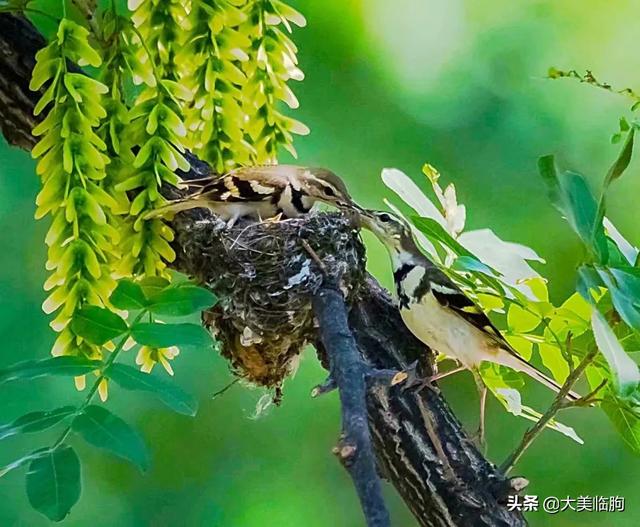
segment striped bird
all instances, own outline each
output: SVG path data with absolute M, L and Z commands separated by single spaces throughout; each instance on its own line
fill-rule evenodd
M 315 202 L 320 201 L 344 208 L 353 208 L 355 205 L 344 183 L 335 173 L 323 168 L 311 168 L 292 165 L 266 165 L 238 168 L 222 176 L 184 182 L 191 186 L 200 186 L 196 193 L 184 198 L 173 201 L 149 214 L 148 217 L 159 216 L 200 207 L 208 208 L 227 222 L 229 228 L 241 217 L 251 217 L 257 219 L 263 219 L 279 216 L 285 218 L 293 218 L 310 211 Z
M 478 372 L 478 368 L 483 361 L 496 363 L 526 374 L 556 392 L 560 389 L 559 385 L 518 354 L 481 309 L 441 270 L 419 250 L 413 238 L 409 225 L 388 213 L 368 210 L 360 214 L 362 224 L 376 235 L 386 247 L 391 257 L 401 316 L 408 329 L 420 340 L 434 350 L 459 362 L 460 367 L 445 373 L 434 375 L 429 382 L 467 368 L 473 372 L 480 395 L 480 424 L 479 431 L 480 441 L 484 444 L 484 411 L 487 389 Z M 567 397 L 572 400 L 580 398 L 578 394 L 570 392 Z

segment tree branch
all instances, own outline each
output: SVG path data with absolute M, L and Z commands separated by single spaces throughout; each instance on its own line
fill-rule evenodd
M 319 324 L 318 334 L 329 359 L 331 376 L 335 380 L 340 395 L 342 418 L 342 435 L 334 452 L 353 479 L 369 527 L 386 527 L 390 525 L 389 515 L 385 505 L 378 476 L 368 424 L 366 398 L 366 367 L 357 349 L 355 341 L 348 325 L 346 306 L 343 296 L 334 280 L 325 274 L 325 280 L 323 284 L 312 298 L 313 309 Z
M 314 237 L 313 244 L 328 269 L 341 268 L 345 271 L 340 284 L 350 308 L 349 325 L 364 361 L 379 370 L 399 370 L 419 359 L 425 373 L 430 373 L 431 363 L 428 351 L 404 326 L 396 307 L 382 288 L 364 273 L 364 254 L 357 233 L 341 215 L 315 215 L 273 224 L 241 225 L 230 231 L 202 210 L 177 215 L 173 225 L 176 235 L 175 247 L 179 256 L 174 266 L 215 290 L 225 301 L 218 306 L 218 311 L 205 315 L 205 324 L 215 325 L 222 335 L 222 351 L 239 373 L 254 376 L 254 382 L 279 387 L 292 362 L 308 341 L 315 342 L 322 360 L 323 354 L 314 325 L 309 299 L 322 283 L 322 275 L 310 270 L 307 253 L 300 254 L 300 237 Z M 506 496 L 521 489 L 519 482 L 507 479 L 477 451 L 440 395 L 435 390 L 424 390 L 419 394 L 378 383 L 370 383 L 367 400 L 369 427 L 380 471 L 396 488 L 421 526 L 524 526 L 522 514 L 505 508 Z M 25 18 L 0 13 L 0 129 L 11 144 L 30 151 L 35 142 L 30 130 L 37 122 L 32 112 L 39 95 L 28 90 L 35 54 L 44 44 L 44 39 Z M 426 430 L 421 405 L 433 416 L 433 426 L 448 458 L 453 476 L 445 468 Z M 191 170 L 183 177 L 193 179 L 212 172 L 209 166 L 190 155 Z
M 567 401 L 566 397 L 587 367 L 592 363 L 598 353 L 598 349 L 594 348 L 585 355 L 577 367 L 573 368 L 572 361 L 568 362 L 571 366 L 569 375 L 561 387 L 549 408 L 531 428 L 526 431 L 520 443 L 508 458 L 500 467 L 502 472 L 506 474 L 512 469 L 522 456 L 548 424 L 560 410 L 570 407 L 589 403 L 593 397 L 604 385 L 604 383 L 599 386 L 589 394 L 575 401 Z

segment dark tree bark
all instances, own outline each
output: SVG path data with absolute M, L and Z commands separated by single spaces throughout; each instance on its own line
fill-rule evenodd
M 522 526 L 527 524 L 518 512 L 509 512 L 504 505 L 508 494 L 514 492 L 515 483 L 501 474 L 493 464 L 485 460 L 468 438 L 445 401 L 436 390 L 425 389 L 418 393 L 371 380 L 368 391 L 367 406 L 370 430 L 380 471 L 395 487 L 421 526 Z M 364 361 L 372 368 L 383 370 L 399 370 L 419 359 L 426 374 L 431 369 L 430 359 L 426 349 L 405 327 L 396 308 L 385 291 L 370 277 L 355 273 L 349 286 L 353 292 L 348 299 L 350 306 L 350 325 Z M 29 151 L 35 143 L 30 131 L 36 122 L 32 112 L 39 95 L 30 91 L 28 85 L 36 53 L 44 44 L 44 40 L 30 22 L 19 16 L 0 14 L 0 129 L 9 143 Z M 203 246 L 190 243 L 196 233 L 213 246 L 220 241 L 220 226 L 215 222 L 201 224 L 197 215 L 185 216 L 172 224 L 177 233 L 178 250 L 182 255 L 178 261 L 179 269 L 199 278 L 210 286 L 210 281 L 202 275 L 216 249 L 202 251 Z M 276 232 L 279 237 L 295 239 L 308 222 L 317 221 L 312 218 L 298 220 L 299 229 Z M 192 159 L 192 172 L 184 177 L 196 178 L 210 170 L 205 163 Z M 306 340 L 317 341 L 311 322 L 308 331 L 300 333 L 299 348 Z M 325 221 L 333 222 L 336 232 L 343 232 L 344 225 L 338 214 Z M 319 254 L 325 262 L 335 257 L 329 254 Z M 226 316 L 236 316 L 230 303 Z M 235 246 L 231 244 L 226 247 L 232 257 Z M 240 273 L 240 269 L 227 269 L 227 273 Z M 344 236 L 353 236 L 356 243 L 357 232 Z M 439 441 L 432 441 L 434 431 Z M 441 459 L 444 450 L 446 462 Z M 239 282 L 247 278 L 238 276 Z
M 355 340 L 350 329 L 344 297 L 340 289 L 336 278 L 325 274 L 322 285 L 313 296 L 312 301 L 313 309 L 319 323 L 318 334 L 329 360 L 331 380 L 339 390 L 342 416 L 342 434 L 334 452 L 351 476 L 359 496 L 362 508 L 369 527 L 390 527 L 389 514 L 384 502 L 372 444 L 367 409 L 367 372 L 371 370 L 360 354 Z

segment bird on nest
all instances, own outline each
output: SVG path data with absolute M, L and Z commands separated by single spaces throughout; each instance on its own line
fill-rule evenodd
M 146 217 L 156 217 L 200 207 L 207 208 L 223 219 L 230 228 L 240 217 L 249 217 L 260 220 L 274 217 L 283 218 L 295 218 L 310 211 L 314 204 L 319 201 L 342 208 L 353 209 L 360 209 L 353 201 L 344 182 L 333 172 L 327 169 L 289 165 L 263 165 L 237 168 L 222 176 L 215 176 L 183 182 L 190 187 L 197 187 L 197 191 L 187 197 L 175 200 L 149 213 Z

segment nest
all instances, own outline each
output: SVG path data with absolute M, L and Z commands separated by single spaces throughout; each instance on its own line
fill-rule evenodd
M 276 222 L 242 222 L 229 229 L 212 214 L 201 211 L 178 214 L 174 223 L 177 232 L 176 247 L 178 254 L 177 267 L 209 287 L 220 299 L 216 306 L 203 314 L 204 324 L 214 332 L 220 342 L 222 355 L 227 358 L 236 374 L 258 385 L 276 389 L 277 395 L 285 378 L 294 370 L 304 346 L 315 337 L 314 319 L 310 301 L 325 276 L 304 245 L 304 239 L 322 261 L 327 272 L 339 277 L 347 302 L 353 297 L 365 276 L 365 252 L 357 230 L 350 219 L 339 213 L 319 213 Z

